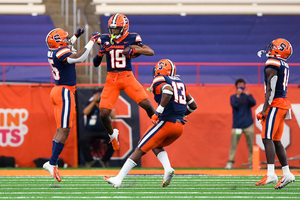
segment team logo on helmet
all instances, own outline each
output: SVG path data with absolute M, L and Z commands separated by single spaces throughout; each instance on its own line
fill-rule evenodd
M 47 34 L 46 39 L 46 43 L 48 47 L 50 50 L 54 50 L 59 48 L 62 47 L 66 47 L 70 45 L 69 39 L 69 35 L 68 32 L 62 29 L 58 28 L 52 30 Z
M 153 69 L 153 75 L 155 76 L 160 75 L 175 76 L 176 74 L 176 70 L 177 70 L 175 65 L 171 60 L 167 59 L 163 59 L 159 61 Z
M 289 58 L 292 55 L 293 51 L 292 46 L 288 40 L 281 38 L 279 38 L 274 40 L 268 46 L 266 50 L 267 52 L 267 56 L 270 57 L 274 57 L 281 58 L 285 60 Z

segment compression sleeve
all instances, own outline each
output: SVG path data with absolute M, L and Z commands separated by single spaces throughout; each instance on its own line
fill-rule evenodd
M 86 45 L 86 47 L 85 45 L 86 51 L 78 58 L 72 58 L 68 57 L 67 60 L 68 63 L 70 64 L 83 62 L 88 56 L 89 53 L 92 48 L 94 43 L 93 41 L 89 41 Z

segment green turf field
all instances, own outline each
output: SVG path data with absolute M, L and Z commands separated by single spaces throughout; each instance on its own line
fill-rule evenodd
M 300 176 L 296 176 L 296 182 L 290 184 L 285 188 L 281 190 L 273 190 L 274 184 L 258 187 L 253 184 L 261 178 L 260 176 L 212 176 L 190 175 L 175 175 L 171 184 L 166 189 L 160 186 L 162 179 L 162 175 L 128 175 L 124 180 L 121 188 L 117 189 L 114 188 L 103 180 L 102 176 L 63 176 L 60 184 L 50 177 L 46 176 L 4 176 L 0 177 L 0 200 L 3 199 L 276 199 L 300 199 Z

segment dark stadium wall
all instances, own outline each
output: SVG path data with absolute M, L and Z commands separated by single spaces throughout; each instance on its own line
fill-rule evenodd
M 121 142 L 119 151 L 115 151 L 108 166 L 117 167 L 121 166 L 126 161 L 127 157 L 131 154 L 134 149 L 134 145 L 138 142 L 140 138 L 139 125 L 139 112 L 138 105 L 131 99 L 127 96 L 125 92 L 122 91 L 119 98 L 115 104 L 114 108 L 116 115 L 116 119 L 113 120 L 113 127 L 119 129 L 120 132 L 119 139 Z M 78 140 L 83 133 L 84 135 L 84 127 L 83 111 L 84 107 L 89 99 L 93 93 L 93 89 L 85 88 L 78 88 L 76 91 L 77 118 L 78 136 Z M 79 165 L 85 165 L 84 160 L 79 146 Z

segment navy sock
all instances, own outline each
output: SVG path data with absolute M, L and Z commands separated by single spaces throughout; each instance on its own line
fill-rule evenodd
M 58 141 L 53 140 L 52 153 L 52 155 L 49 162 L 50 162 L 51 165 L 57 165 L 57 162 L 58 158 L 62 151 L 64 147 L 64 144 L 62 143 L 56 142 Z

